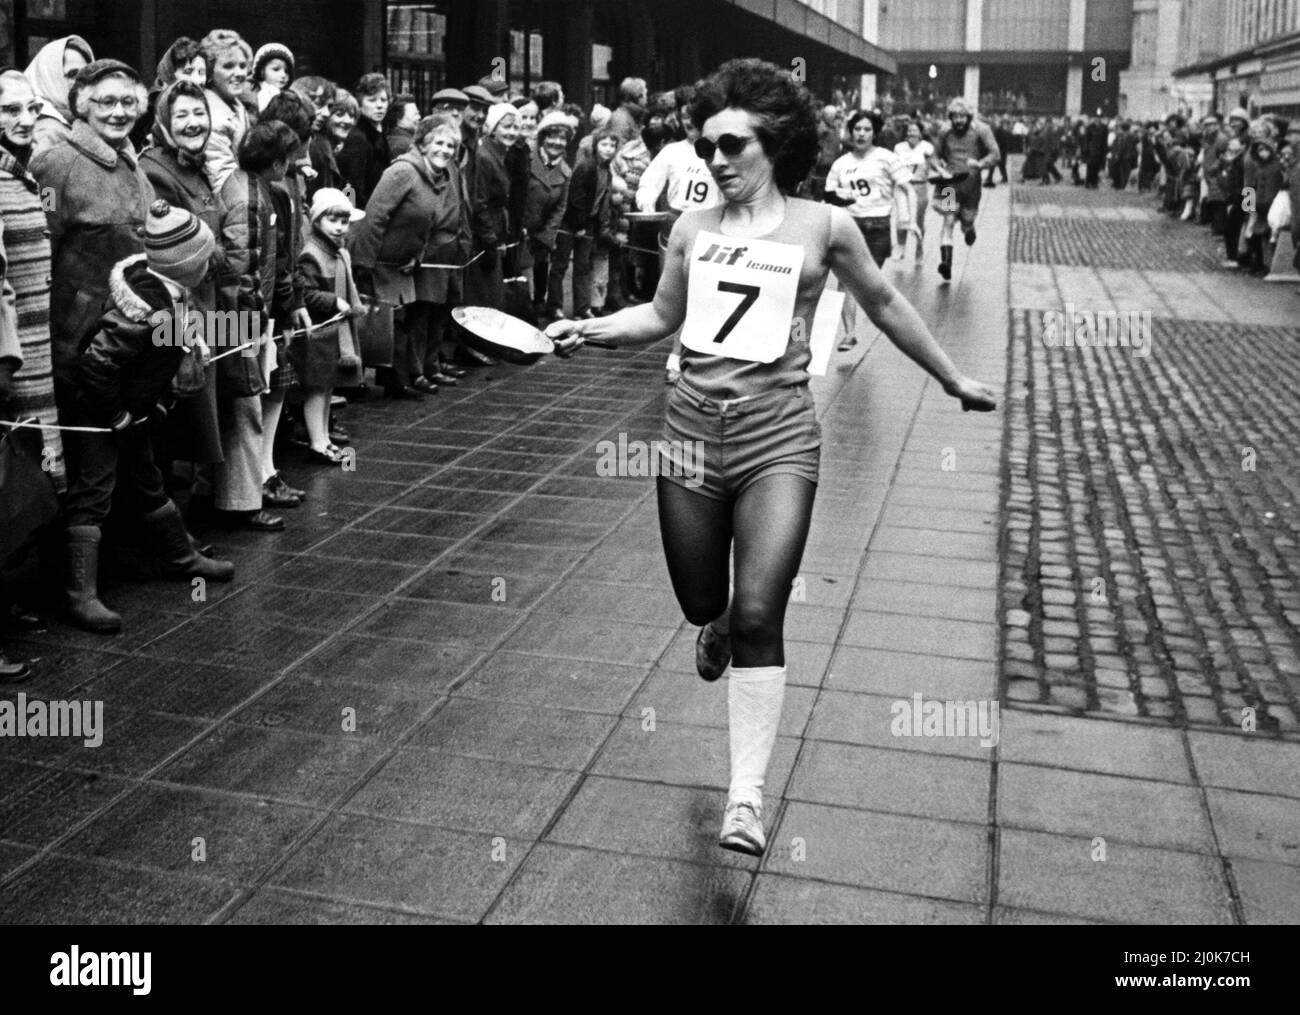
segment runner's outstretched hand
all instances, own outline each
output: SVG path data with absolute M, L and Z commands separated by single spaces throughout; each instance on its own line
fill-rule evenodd
M 963 376 L 952 384 L 945 386 L 946 393 L 960 400 L 964 411 L 972 411 L 988 412 L 996 409 L 997 401 L 993 388 L 967 377 Z
M 555 343 L 553 352 L 562 358 L 568 358 L 573 355 L 582 344 L 583 340 L 580 333 L 582 321 L 567 319 L 560 319 L 550 324 L 543 333 Z

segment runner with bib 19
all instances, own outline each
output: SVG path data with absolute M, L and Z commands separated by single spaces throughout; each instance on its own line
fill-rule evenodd
M 787 600 L 803 554 L 818 480 L 821 434 L 807 383 L 813 316 L 830 271 L 886 335 L 967 409 L 990 412 L 997 406 L 992 389 L 961 374 L 905 299 L 880 274 L 859 228 L 844 209 L 791 197 L 817 157 L 817 125 L 809 94 L 785 71 L 758 59 L 730 60 L 698 86 L 690 117 L 702 130 L 696 145 L 724 199 L 716 208 L 684 213 L 674 225 L 654 301 L 599 319 L 557 321 L 546 329 L 560 356 L 572 355 L 587 337 L 626 346 L 646 345 L 682 329 L 682 376 L 668 397 L 658 492 L 662 542 L 674 591 L 687 620 L 702 627 L 696 643 L 697 670 L 708 681 L 727 673 L 731 778 L 719 845 L 756 856 L 764 851 L 762 787 L 781 716 L 786 678 L 783 627 Z M 703 476 L 670 456 L 703 441 Z M 734 592 L 729 560 L 734 539 Z

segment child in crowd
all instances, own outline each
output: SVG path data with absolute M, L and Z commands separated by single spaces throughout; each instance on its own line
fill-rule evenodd
M 340 190 L 325 187 L 314 194 L 309 216 L 311 228 L 296 266 L 304 284 L 304 299 L 314 325 L 343 315 L 343 320 L 294 337 L 292 351 L 299 380 L 305 391 L 304 414 L 313 458 L 336 465 L 344 460 L 344 454 L 329 438 L 329 417 L 331 394 L 335 385 L 347 387 L 360 384 L 362 367 L 356 331 L 351 319 L 361 315 L 362 310 L 345 242 L 350 224 L 365 218 L 365 212 L 354 208 L 347 196 Z
M 615 244 L 611 204 L 613 181 L 610 164 L 620 145 L 617 136 L 604 127 L 592 133 L 593 157 L 579 163 L 573 171 L 570 181 L 567 206 L 557 238 L 556 252 L 551 267 L 548 291 L 548 309 L 552 318 L 562 317 L 562 284 L 571 252 L 574 260 L 573 289 L 573 318 L 598 317 L 595 307 L 603 306 L 608 275 L 608 252 Z
M 198 554 L 175 503 L 166 494 L 163 478 L 155 461 L 149 428 L 141 425 L 151 415 L 166 414 L 179 368 L 188 355 L 206 358 L 206 346 L 186 339 L 192 312 L 191 292 L 207 275 L 216 244 L 210 228 L 190 213 L 158 199 L 150 207 L 145 229 L 145 253 L 128 257 L 111 269 L 109 302 L 96 332 L 81 351 L 68 425 L 93 429 L 68 431 L 69 488 L 65 504 L 68 564 L 65 611 L 72 624 L 100 634 L 120 631 L 122 619 L 99 600 L 97 574 L 101 530 L 116 496 L 144 517 L 169 576 L 227 582 L 233 579 L 234 565 Z
M 286 47 L 277 43 L 269 43 L 260 47 L 254 56 L 252 77 L 257 88 L 256 95 L 259 112 L 263 110 L 271 99 L 282 90 L 288 88 L 294 76 L 295 62 L 292 52 Z

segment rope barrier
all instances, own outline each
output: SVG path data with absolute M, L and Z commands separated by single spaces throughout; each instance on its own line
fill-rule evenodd
M 227 351 L 211 357 L 208 362 L 213 363 L 255 345 L 259 344 L 260 340 L 256 341 L 246 342 Z
M 100 427 L 67 426 L 63 425 L 33 423 L 29 422 L 14 422 L 0 420 L 0 426 L 15 428 L 22 428 L 71 432 L 94 433 L 113 433 L 112 428 Z M 139 420 L 134 420 L 131 425 L 137 426 L 148 420 L 147 416 Z
M 628 243 L 617 244 L 619 249 L 635 251 L 659 256 L 661 252 L 659 248 L 652 249 L 642 247 Z M 587 237 L 577 237 L 577 234 L 570 231 L 559 229 L 556 233 L 580 238 L 589 238 Z

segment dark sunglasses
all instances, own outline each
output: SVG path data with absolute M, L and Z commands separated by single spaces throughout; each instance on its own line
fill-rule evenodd
M 750 142 L 754 140 L 754 136 L 740 136 L 729 134 L 722 134 L 716 142 L 702 136 L 694 142 L 694 149 L 698 157 L 709 163 L 717 150 L 721 151 L 726 158 L 733 158 L 741 154 L 746 148 Z

